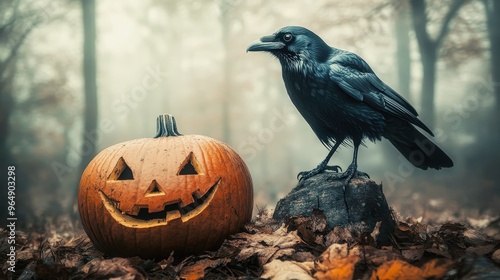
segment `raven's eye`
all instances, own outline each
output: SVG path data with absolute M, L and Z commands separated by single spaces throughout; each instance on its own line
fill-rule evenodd
M 288 33 L 287 33 L 283 35 L 283 40 L 286 42 L 290 42 L 293 38 L 292 34 Z

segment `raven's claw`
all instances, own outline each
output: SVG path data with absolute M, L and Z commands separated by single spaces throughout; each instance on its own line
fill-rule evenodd
M 357 170 L 357 164 L 353 163 L 351 163 L 351 164 L 345 172 L 336 174 L 332 174 L 328 179 L 329 180 L 345 180 L 345 185 L 349 185 L 348 184 L 352 178 L 365 176 L 369 178 L 371 177 L 366 173 Z
M 329 170 L 337 172 L 337 173 L 342 172 L 342 168 L 340 166 L 334 165 L 336 166 L 327 166 L 326 165 L 325 170 Z
M 337 172 L 337 173 L 342 171 L 342 168 L 339 166 L 327 166 L 329 165 L 323 166 L 320 164 L 315 168 L 309 171 L 303 171 L 298 173 L 297 178 L 300 181 L 310 178 L 316 175 L 325 171 L 326 170 L 334 171 Z

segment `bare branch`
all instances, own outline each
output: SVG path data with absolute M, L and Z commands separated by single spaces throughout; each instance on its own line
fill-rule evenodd
M 466 0 L 454 0 L 451 5 L 448 11 L 443 20 L 439 33 L 434 42 L 437 48 L 441 45 L 449 30 L 449 26 L 452 20 L 458 12 L 463 5 L 468 1 Z
M 426 29 L 428 21 L 426 11 L 426 4 L 425 0 L 411 0 L 410 2 L 411 6 L 411 10 L 414 28 L 418 43 L 420 48 L 426 48 L 431 45 L 434 45 L 434 43 L 431 39 Z

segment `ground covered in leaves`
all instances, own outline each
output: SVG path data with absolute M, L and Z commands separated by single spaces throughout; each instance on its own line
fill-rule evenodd
M 358 232 L 354 229 L 346 228 L 327 229 L 326 221 L 322 212 L 316 211 L 313 217 L 292 217 L 284 224 L 277 224 L 270 217 L 268 211 L 262 210 L 253 222 L 245 227 L 244 231 L 228 238 L 219 250 L 185 258 L 178 258 L 172 255 L 161 260 L 146 260 L 135 257 L 130 258 L 108 257 L 96 250 L 84 232 L 67 217 L 61 217 L 53 222 L 48 222 L 43 232 L 33 231 L 17 231 L 17 261 L 15 274 L 7 273 L 6 255 L 8 251 L 7 231 L 2 229 L 0 240 L 0 260 L 2 264 L 0 279 L 200 279 L 262 278 L 285 279 L 489 279 L 500 279 L 500 219 L 495 217 L 464 223 L 446 222 L 435 225 L 425 224 L 410 218 L 396 217 L 397 225 L 392 246 L 382 247 L 376 245 L 377 228 L 372 232 Z

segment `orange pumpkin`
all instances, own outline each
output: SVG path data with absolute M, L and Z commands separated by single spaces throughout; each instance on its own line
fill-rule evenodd
M 94 245 L 103 252 L 115 256 L 167 257 L 172 251 L 179 255 L 186 255 L 217 248 L 227 236 L 237 232 L 251 217 L 253 202 L 252 181 L 246 165 L 237 153 L 226 144 L 208 137 L 196 135 L 182 135 L 177 132 L 175 120 L 171 115 L 158 116 L 158 132 L 155 138 L 138 139 L 114 145 L 100 152 L 88 165 L 83 174 L 79 185 L 78 204 L 83 227 Z

